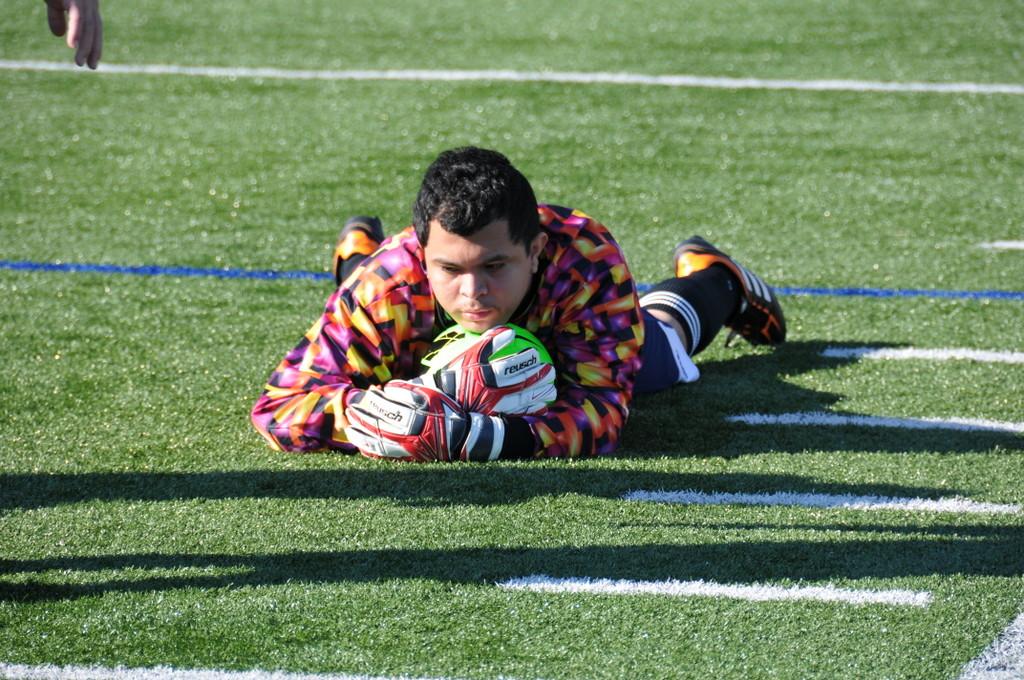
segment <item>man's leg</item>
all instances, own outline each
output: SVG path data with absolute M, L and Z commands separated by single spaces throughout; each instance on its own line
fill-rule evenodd
M 333 270 L 336 284 L 340 285 L 358 266 L 364 259 L 375 251 L 384 239 L 383 230 L 379 219 L 375 217 L 357 216 L 347 219 L 339 235 L 333 256 Z
M 712 267 L 682 278 L 670 278 L 656 285 L 641 298 L 640 305 L 659 321 L 669 324 L 679 335 L 689 355 L 694 356 L 707 347 L 727 321 L 735 315 L 740 303 L 741 294 L 734 278 L 724 268 Z
M 694 237 L 681 243 L 675 251 L 676 278 L 668 279 L 654 286 L 640 301 L 645 318 L 646 339 L 643 351 L 643 365 L 637 380 L 636 391 L 640 393 L 663 389 L 679 382 L 691 382 L 700 375 L 690 358 L 708 346 L 724 325 L 754 344 L 780 344 L 785 339 L 785 321 L 775 293 L 757 276 L 702 239 Z
M 656 392 L 679 383 L 696 381 L 699 376 L 699 371 L 691 358 L 708 346 L 739 305 L 740 291 L 731 276 L 722 268 L 712 268 L 685 278 L 670 278 L 656 285 L 639 300 L 645 324 L 645 340 L 642 351 L 643 362 L 635 386 L 636 393 Z

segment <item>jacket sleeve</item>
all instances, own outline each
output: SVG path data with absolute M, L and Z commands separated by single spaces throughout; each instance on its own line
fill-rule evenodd
M 357 390 L 385 383 L 410 359 L 399 360 L 395 356 L 412 348 L 397 335 L 410 329 L 394 322 L 395 317 L 408 318 L 407 310 L 397 309 L 405 306 L 409 298 L 398 291 L 366 303 L 359 303 L 352 291 L 342 288 L 331 296 L 321 317 L 309 330 L 296 347 L 287 354 L 271 375 L 251 412 L 251 419 L 258 432 L 277 450 L 300 452 L 331 448 L 355 452 L 355 448 L 345 438 L 343 428 L 348 424 L 344 414 L 345 401 Z
M 376 370 L 383 368 L 376 358 L 350 349 L 352 340 L 347 330 L 353 328 L 353 317 L 362 316 L 362 310 L 350 310 L 342 300 L 340 289 L 329 299 L 323 314 L 307 332 L 298 345 L 287 354 L 268 379 L 263 392 L 252 409 L 251 419 L 258 432 L 265 437 L 273 448 L 284 451 L 308 451 L 326 448 L 350 448 L 341 430 L 345 423 L 343 414 L 346 395 L 361 386 L 366 387 Z
M 644 329 L 635 285 L 618 245 L 608 235 L 608 240 L 595 246 L 563 272 L 551 287 L 552 299 L 558 301 L 553 339 L 560 397 L 542 414 L 523 417 L 535 433 L 538 457 L 570 457 L 609 454 L 617 448 L 621 430 L 627 419 L 636 374 L 640 366 L 640 348 L 643 342 Z

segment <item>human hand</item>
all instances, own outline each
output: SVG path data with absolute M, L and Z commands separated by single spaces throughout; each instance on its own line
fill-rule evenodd
M 99 0 L 45 0 L 48 10 L 48 21 L 51 32 L 57 36 L 66 35 L 67 46 L 76 50 L 75 62 L 79 67 L 88 63 L 89 69 L 96 69 L 101 56 L 103 37 L 102 21 L 99 9 Z
M 346 438 L 366 457 L 408 461 L 483 461 L 498 458 L 504 438 L 506 424 L 498 417 L 465 411 L 455 400 L 437 389 L 410 381 L 393 380 L 382 387 L 373 387 L 355 396 L 346 406 L 345 415 L 349 423 L 345 430 Z
M 537 348 L 529 347 L 519 352 L 492 360 L 488 359 L 515 340 L 516 332 L 505 326 L 498 326 L 483 333 L 478 342 L 439 370 L 424 375 L 414 381 L 435 387 L 454 399 L 467 411 L 488 414 L 525 414 L 539 412 L 558 397 L 555 382 L 555 369 L 551 364 L 542 362 Z

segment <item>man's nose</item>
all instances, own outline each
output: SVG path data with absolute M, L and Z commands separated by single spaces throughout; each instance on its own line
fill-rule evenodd
M 462 277 L 460 284 L 460 293 L 464 296 L 473 299 L 479 298 L 487 293 L 487 283 L 484 276 L 478 274 L 467 272 Z

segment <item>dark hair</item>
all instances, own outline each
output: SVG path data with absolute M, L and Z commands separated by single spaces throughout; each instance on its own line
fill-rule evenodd
M 442 152 L 427 169 L 413 208 L 414 227 L 421 245 L 427 245 L 431 220 L 437 220 L 447 232 L 468 237 L 496 220 L 504 219 L 508 220 L 510 237 L 513 243 L 522 243 L 527 248 L 539 232 L 540 228 L 535 195 L 527 179 L 499 152 L 474 147 L 464 147 Z

